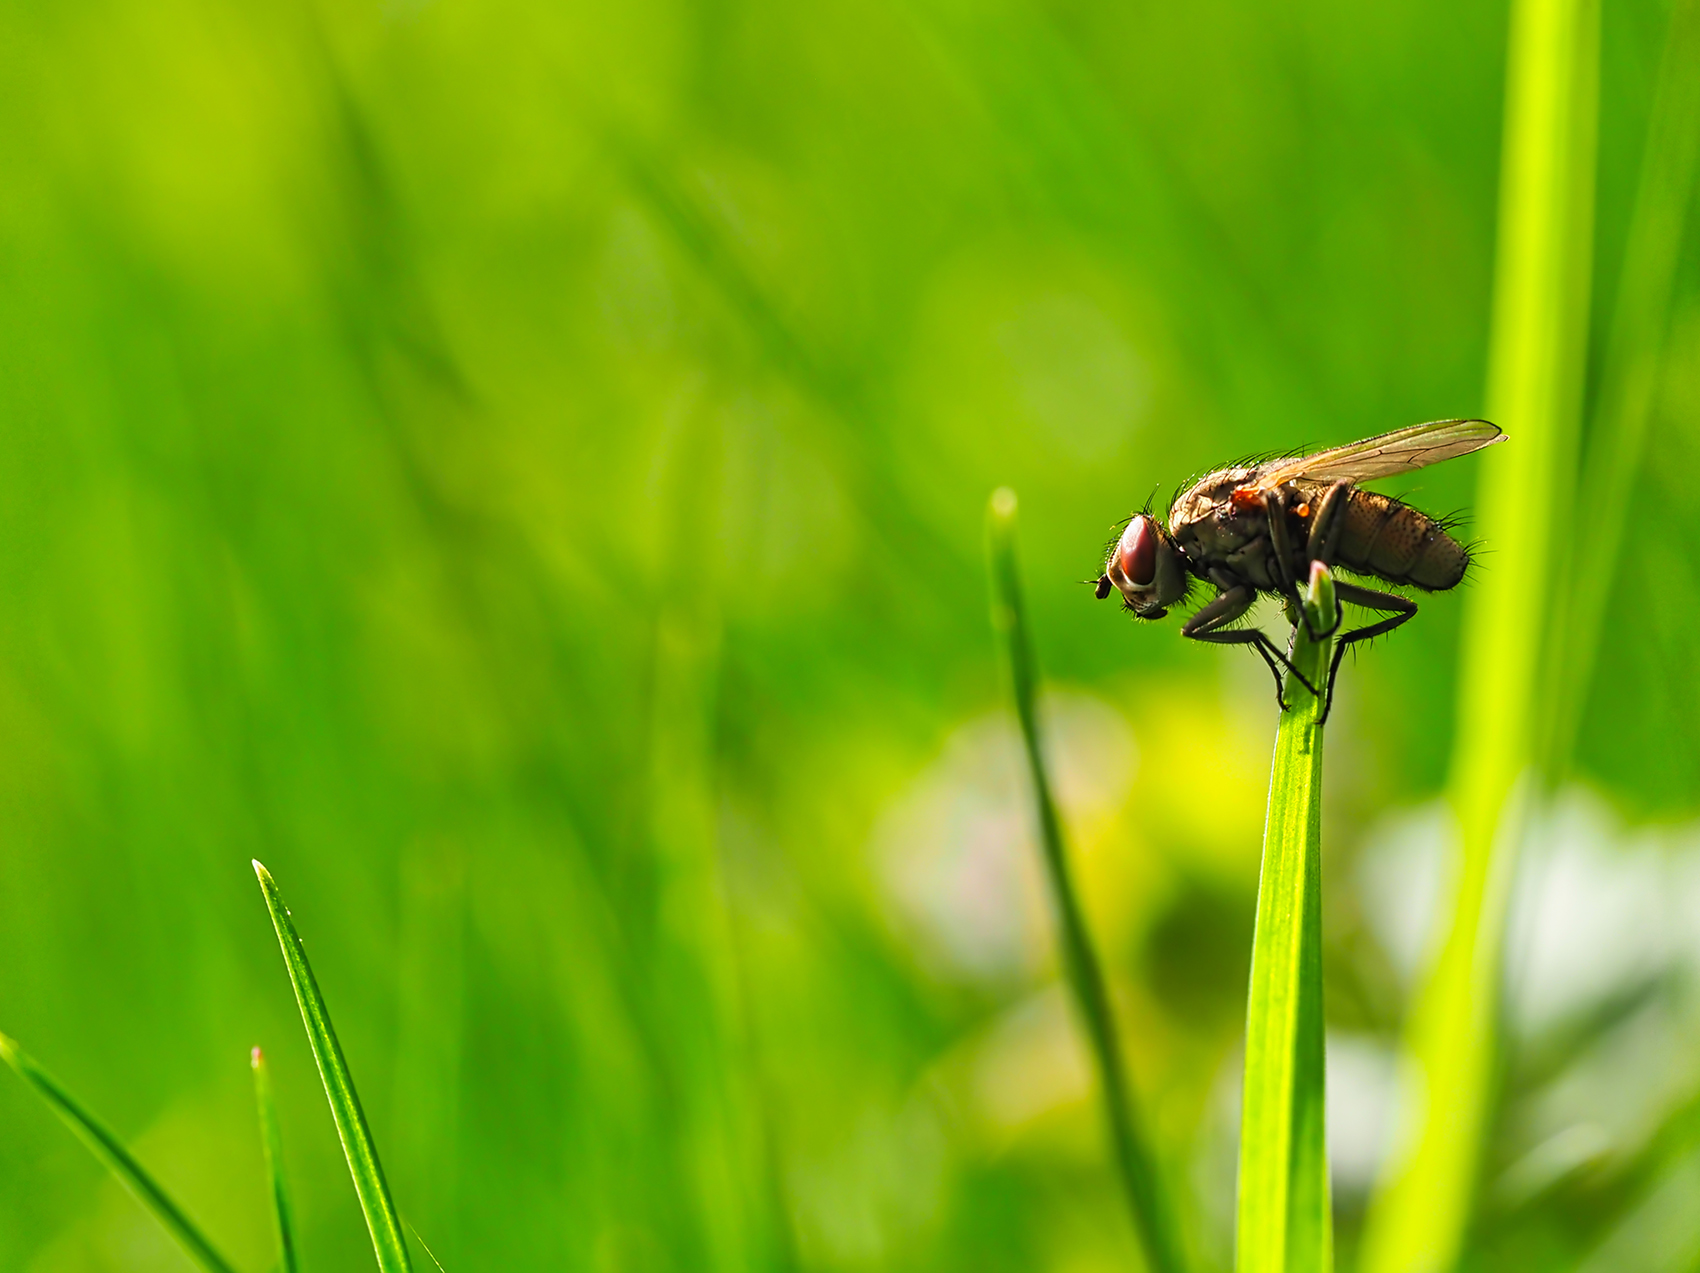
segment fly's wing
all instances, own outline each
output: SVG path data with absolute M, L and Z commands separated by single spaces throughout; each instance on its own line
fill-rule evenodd
M 1445 420 L 1411 426 L 1351 444 L 1292 459 L 1273 461 L 1259 471 L 1253 488 L 1261 492 L 1293 480 L 1331 483 L 1344 479 L 1362 481 L 1404 473 L 1473 452 L 1505 438 L 1499 426 L 1482 420 Z

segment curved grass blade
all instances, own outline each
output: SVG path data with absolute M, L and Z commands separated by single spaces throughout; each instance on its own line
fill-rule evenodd
M 262 1050 L 257 1046 L 252 1049 L 251 1059 L 259 1121 L 265 1158 L 272 1191 L 278 1236 L 280 1273 L 298 1273 L 291 1210 L 284 1173 L 281 1134 L 272 1093 L 269 1071 Z
M 52 1108 L 94 1154 L 160 1222 L 199 1266 L 211 1273 L 235 1273 L 234 1267 L 217 1251 L 189 1217 L 140 1164 L 112 1131 L 80 1104 L 9 1037 L 0 1034 L 0 1055 Z
M 276 931 L 305 1026 L 372 1240 L 380 1269 L 385 1273 L 411 1273 L 411 1264 L 401 1226 L 345 1060 L 303 946 L 275 884 L 267 869 L 257 861 L 252 862 Z
M 1180 1273 L 1184 1266 L 1178 1234 L 1158 1177 L 1156 1158 L 1145 1138 L 1128 1081 L 1103 973 L 1070 875 L 1062 833 L 1043 760 L 1036 706 L 1038 672 L 1025 619 L 1016 546 L 1016 496 L 1002 487 L 990 498 L 989 523 L 994 628 L 1004 639 L 1012 676 L 1014 698 L 1030 772 L 1045 868 L 1058 921 L 1064 969 L 1087 1033 L 1103 1093 L 1106 1122 L 1136 1235 L 1142 1243 L 1149 1267 L 1159 1273 Z
M 1290 705 L 1280 716 L 1271 774 L 1248 999 L 1246 1049 L 1240 1145 L 1235 1269 L 1240 1273 L 1312 1273 L 1332 1266 L 1332 1229 L 1325 1133 L 1325 1055 L 1321 953 L 1321 891 L 1322 701 L 1291 676 L 1284 691 Z M 1313 641 L 1302 623 L 1295 628 L 1292 664 L 1314 685 L 1325 686 L 1333 639 Z M 1338 613 L 1331 574 L 1315 562 L 1305 603 L 1313 628 L 1325 632 L 1334 626 Z

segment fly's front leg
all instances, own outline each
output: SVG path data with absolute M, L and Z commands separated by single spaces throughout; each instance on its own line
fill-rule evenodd
M 1306 550 L 1307 561 L 1320 561 L 1328 567 L 1333 567 L 1345 521 L 1345 513 L 1355 484 L 1349 480 L 1343 479 L 1330 486 L 1312 510 Z M 1322 636 L 1333 635 L 1343 620 L 1343 610 L 1337 607 L 1333 625 Z
M 1274 677 L 1279 707 L 1286 710 L 1281 674 L 1282 667 L 1315 694 L 1316 689 L 1273 644 L 1260 629 L 1226 629 L 1227 625 L 1242 617 L 1255 601 L 1256 593 L 1250 586 L 1226 576 L 1219 577 L 1213 573 L 1213 580 L 1222 591 L 1219 595 L 1190 618 L 1182 628 L 1182 635 L 1190 639 L 1225 645 L 1242 644 L 1253 646 L 1264 660 Z
M 1417 613 L 1418 605 L 1405 597 L 1338 582 L 1334 587 L 1340 604 L 1349 603 L 1390 614 L 1388 618 L 1347 633 L 1338 639 L 1327 679 L 1327 693 L 1319 725 L 1325 723 L 1331 710 L 1336 676 L 1343 656 L 1348 646 L 1390 632 L 1406 622 Z

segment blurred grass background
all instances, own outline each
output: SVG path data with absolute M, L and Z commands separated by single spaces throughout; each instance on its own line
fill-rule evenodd
M 1206 1258 L 1228 1261 L 1246 970 L 1274 703 L 1261 664 L 1126 621 L 1082 587 L 1116 518 L 1224 459 L 1483 410 L 1507 11 L 1468 4 L 1116 6 L 1057 0 L 483 6 L 403 0 L 357 8 L 108 1 L 0 12 L 0 422 L 0 1023 L 114 1126 L 244 1268 L 267 1266 L 271 1223 L 245 1060 L 257 1042 L 272 1060 L 306 1268 L 368 1268 L 367 1240 L 247 860 L 264 859 L 295 907 L 403 1211 L 449 1268 L 1109 1270 L 1134 1259 L 1052 955 L 985 593 L 981 509 L 994 484 L 1019 489 L 1033 633 L 1048 677 L 1057 787 L 1144 1100 Z M 1700 941 L 1700 679 L 1697 253 L 1684 246 L 1635 494 L 1568 780 L 1532 835 L 1509 938 L 1508 1043 L 1465 1260 L 1480 1268 L 1692 1269 L 1700 1247 Z M 1343 673 L 1329 751 L 1325 924 L 1331 1139 L 1342 1262 L 1349 1264 L 1391 1122 L 1392 1058 L 1435 888 L 1461 605 L 1448 596 Z M 0 1082 L 0 1269 L 183 1269 L 184 1258 L 20 1084 Z M 1642 0 L 1602 11 L 1592 369 L 1600 362 L 1640 171 L 1667 11 Z M 1477 469 L 1461 461 L 1401 488 L 1435 512 L 1470 506 Z M 1585 539 L 1592 522 L 1586 474 L 1558 525 Z M 1545 622 L 1551 581 L 1529 580 L 1530 622 Z

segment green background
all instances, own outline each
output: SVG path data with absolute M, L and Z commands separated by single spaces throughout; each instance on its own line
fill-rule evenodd
M 104 1115 L 245 1269 L 268 1266 L 270 1223 L 246 1060 L 256 1042 L 272 1056 L 307 1268 L 369 1268 L 372 1257 L 248 859 L 270 866 L 307 942 L 404 1213 L 450 1269 L 1111 1270 L 1136 1261 L 1054 967 L 985 587 L 982 510 L 992 486 L 1015 486 L 1062 800 L 1141 1090 L 1205 1258 L 1231 1251 L 1235 1100 L 1273 700 L 1261 663 L 1125 618 L 1084 587 L 1118 518 L 1222 461 L 1482 411 L 1507 22 L 1502 6 L 905 0 L 235 6 L 222 0 L 98 0 L 0 11 L 0 1025 Z M 1646 1146 L 1691 1143 L 1694 953 L 1664 947 L 1515 1037 L 1473 1253 L 1488 1268 L 1693 1268 L 1610 1254 L 1641 1208 Z M 1697 849 L 1700 319 L 1687 252 L 1647 459 L 1560 827 L 1608 882 L 1625 858 L 1692 882 Z M 1386 1058 L 1408 989 L 1367 879 L 1432 822 L 1450 751 L 1460 597 L 1448 594 L 1343 671 L 1328 755 L 1327 995 L 1342 1054 Z M 0 1269 L 186 1269 L 185 1258 L 19 1082 L 0 1079 Z M 1666 15 L 1645 1 L 1605 9 L 1595 313 L 1608 316 Z M 1467 459 L 1393 488 L 1436 513 L 1469 508 L 1475 469 Z M 1344 1076 L 1329 1117 L 1373 1139 L 1378 1089 Z M 1581 1163 L 1542 1177 L 1540 1149 L 1573 1125 L 1599 1132 Z M 1579 1088 L 1654 1093 L 1625 1120 L 1564 1100 Z M 1368 1179 L 1340 1162 L 1337 1207 L 1349 1257 Z M 1606 947 L 1636 926 L 1632 908 L 1589 932 Z M 1549 581 L 1528 580 L 1529 623 L 1543 624 Z M 1590 533 L 1586 478 L 1564 533 Z M 1672 1197 L 1700 1208 L 1700 1163 Z

